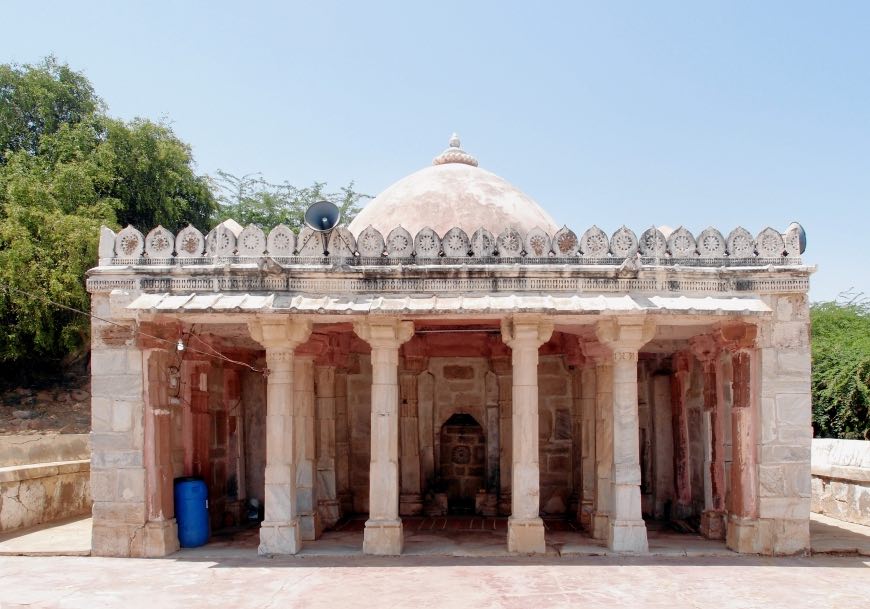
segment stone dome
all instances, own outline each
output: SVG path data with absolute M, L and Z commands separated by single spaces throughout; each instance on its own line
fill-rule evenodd
M 347 228 L 357 237 L 369 224 L 385 236 L 400 224 L 413 235 L 426 226 L 442 236 L 454 226 L 463 229 L 469 237 L 480 227 L 487 228 L 495 237 L 509 226 L 526 232 L 537 226 L 551 234 L 558 230 L 556 223 L 535 201 L 502 178 L 479 167 L 476 159 L 462 150 L 458 136 L 454 134 L 447 149 L 433 160 L 433 164 L 396 182 L 367 204 Z

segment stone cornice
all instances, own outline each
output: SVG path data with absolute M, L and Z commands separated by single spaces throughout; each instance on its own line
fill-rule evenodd
M 254 267 L 161 268 L 155 267 L 99 267 L 88 272 L 87 288 L 90 293 L 108 292 L 117 289 L 139 292 L 281 292 L 315 294 L 403 293 L 464 293 L 533 292 L 687 294 L 805 293 L 809 288 L 809 276 L 815 269 L 808 267 L 763 267 L 741 268 L 667 267 L 639 270 L 631 277 L 620 276 L 618 269 L 606 266 L 588 267 L 557 265 L 543 267 L 462 265 L 458 266 L 414 267 L 299 269 L 285 269 L 280 273 L 262 273 Z

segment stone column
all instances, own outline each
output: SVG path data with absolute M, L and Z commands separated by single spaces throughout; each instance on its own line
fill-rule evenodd
M 335 393 L 336 419 L 335 430 L 336 442 L 335 446 L 336 460 L 336 474 L 337 494 L 340 504 L 340 509 L 342 514 L 351 512 L 353 507 L 352 494 L 350 484 L 350 455 L 351 451 L 347 396 L 347 378 L 348 374 L 346 370 L 341 369 L 336 372 L 335 381 Z
M 179 548 L 176 520 L 174 516 L 174 502 L 171 435 L 171 414 L 168 397 L 170 359 L 166 349 L 149 349 L 144 352 L 146 365 L 144 435 L 144 448 L 147 494 L 147 517 L 143 553 L 147 557 L 158 557 L 170 554 Z
M 340 519 L 340 507 L 337 495 L 336 462 L 336 366 L 328 365 L 315 365 L 315 385 L 317 440 L 316 444 L 317 460 L 317 512 L 324 528 L 333 527 Z
M 679 352 L 674 354 L 672 361 L 671 390 L 671 399 L 674 449 L 674 473 L 675 495 L 671 513 L 669 517 L 673 519 L 685 519 L 692 515 L 693 510 L 692 501 L 691 471 L 688 422 L 687 397 L 691 380 L 691 373 L 693 360 L 688 352 Z
M 613 460 L 611 472 L 611 511 L 608 547 L 617 551 L 648 552 L 648 544 L 645 524 L 642 518 L 640 485 L 641 477 L 639 450 L 638 388 L 637 375 L 638 350 L 653 337 L 655 330 L 654 323 L 633 317 L 599 322 L 596 328 L 597 337 L 613 351 Z
M 512 410 L 513 452 L 512 475 L 512 511 L 508 523 L 508 551 L 522 553 L 542 553 L 546 551 L 543 521 L 539 516 L 540 502 L 538 383 L 538 350 L 540 345 L 548 341 L 553 331 L 553 322 L 537 317 L 516 316 L 502 322 L 502 338 L 512 351 L 513 389 Z
M 499 488 L 499 471 L 500 447 L 499 420 L 500 416 L 499 409 L 499 394 L 498 377 L 493 371 L 487 371 L 485 378 L 486 427 L 487 439 L 486 464 L 486 491 L 493 499 L 494 505 L 497 504 Z M 494 512 L 486 515 L 495 516 Z
M 581 479 L 580 500 L 578 506 L 578 521 L 591 531 L 592 526 L 596 481 L 596 464 L 595 460 L 596 448 L 596 379 L 595 368 L 587 363 L 580 371 L 580 376 L 581 460 Z
M 595 364 L 594 372 L 596 389 L 595 398 L 595 465 L 593 503 L 593 511 L 591 519 L 591 532 L 594 539 L 606 540 L 609 534 L 611 507 L 611 476 L 613 449 L 612 395 L 613 381 L 612 353 L 602 348 L 593 355 L 588 356 Z
M 497 513 L 502 516 L 510 516 L 511 512 L 512 441 L 512 389 L 510 352 L 504 344 L 500 342 L 491 346 L 491 355 L 490 364 L 493 372 L 496 376 L 499 437 L 499 485 L 497 505 Z
M 268 372 L 267 385 L 265 497 L 265 518 L 261 526 L 258 553 L 262 555 L 281 554 L 296 554 L 301 548 L 301 539 L 297 508 L 296 475 L 296 437 L 294 417 L 294 350 L 311 335 L 311 322 L 277 315 L 264 317 L 249 323 L 252 338 L 265 347 Z
M 354 325 L 354 331 L 371 346 L 372 378 L 371 401 L 371 456 L 370 471 L 369 516 L 365 526 L 363 552 L 367 554 L 396 555 L 401 554 L 403 543 L 402 523 L 399 514 L 398 434 L 399 410 L 398 363 L 399 347 L 413 335 L 413 323 L 390 318 L 372 318 Z
M 728 547 L 740 552 L 754 552 L 758 550 L 758 544 L 756 522 L 758 514 L 757 499 L 757 476 L 756 431 L 752 407 L 752 369 L 753 349 L 738 346 L 732 347 L 733 385 L 732 422 L 732 445 L 733 455 L 731 471 L 731 498 L 730 515 L 726 533 L 726 543 Z
M 712 539 L 725 539 L 725 455 L 724 398 L 721 383 L 719 349 L 717 342 L 710 335 L 701 335 L 690 340 L 692 351 L 703 367 L 704 387 L 703 391 L 704 409 L 709 419 L 709 452 L 710 456 L 709 469 L 704 473 L 709 481 L 709 497 L 705 498 L 706 506 L 701 518 L 701 533 L 706 537 Z
M 422 471 L 419 411 L 419 395 L 418 378 L 428 367 L 427 344 L 419 337 L 406 342 L 402 348 L 401 369 L 399 376 L 400 398 L 399 464 L 400 468 L 400 515 L 419 515 L 423 511 L 422 488 Z
M 322 532 L 323 526 L 318 509 L 318 490 L 316 482 L 316 440 L 314 369 L 314 355 L 297 353 L 295 357 L 294 374 L 294 403 L 295 409 L 297 506 L 301 540 L 308 541 L 317 539 Z

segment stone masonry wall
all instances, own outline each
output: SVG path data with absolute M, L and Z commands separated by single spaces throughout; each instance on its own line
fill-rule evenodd
M 143 353 L 136 345 L 134 329 L 105 324 L 94 318 L 92 328 L 92 345 L 91 362 L 92 376 L 91 491 L 93 499 L 92 553 L 99 556 L 144 556 L 143 533 L 146 520 L 145 471 L 143 459 L 143 418 L 144 412 L 143 389 Z M 107 294 L 94 294 L 92 301 L 92 311 L 97 316 L 110 319 Z
M 823 439 L 812 439 L 812 511 L 845 521 L 870 526 L 870 441 Z
M 779 295 L 764 297 L 774 314 L 772 319 L 759 325 L 757 360 L 753 366 L 753 392 L 758 392 L 759 424 L 757 431 L 758 485 L 758 519 L 753 548 L 743 550 L 767 554 L 793 554 L 810 548 L 809 521 L 811 496 L 810 461 L 812 435 L 811 420 L 809 317 L 808 298 L 804 295 Z
M 82 434 L 53 435 L 21 435 L 0 437 L 0 531 L 11 531 L 61 519 L 90 513 L 91 508 L 90 485 L 90 452 L 87 435 Z

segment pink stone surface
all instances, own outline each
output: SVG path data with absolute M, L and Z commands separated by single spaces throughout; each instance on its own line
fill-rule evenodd
M 469 237 L 480 227 L 488 229 L 494 237 L 510 225 L 526 232 L 537 226 L 552 235 L 559 229 L 552 217 L 532 199 L 502 178 L 484 169 L 460 163 L 450 163 L 425 168 L 406 177 L 389 187 L 369 203 L 347 227 L 357 237 L 369 224 L 386 236 L 394 228 L 400 225 L 414 235 L 424 227 L 433 228 L 441 237 L 453 227 L 461 227 Z

